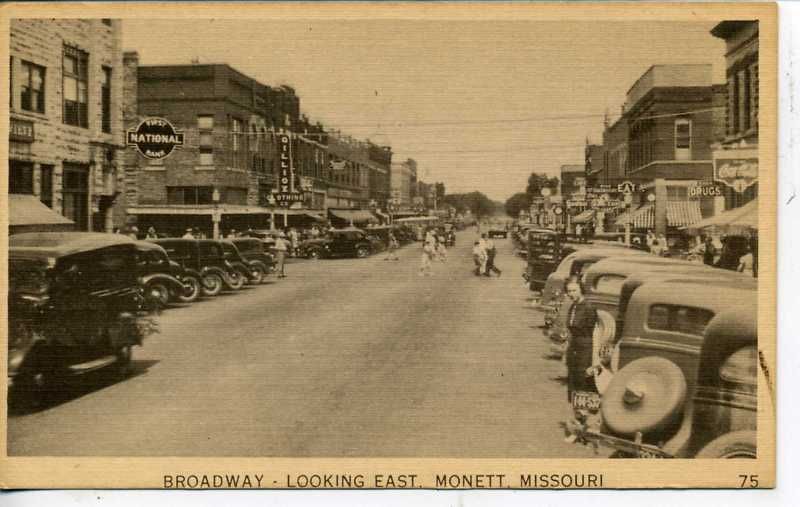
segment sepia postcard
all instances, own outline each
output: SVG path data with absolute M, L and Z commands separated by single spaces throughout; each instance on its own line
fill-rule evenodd
M 775 488 L 776 374 L 777 7 L 769 3 L 163 3 L 7 3 L 0 8 L 2 102 L 3 213 L 3 346 L 8 386 L 1 394 L 0 483 L 1 488 L 312 489 L 458 489 Z

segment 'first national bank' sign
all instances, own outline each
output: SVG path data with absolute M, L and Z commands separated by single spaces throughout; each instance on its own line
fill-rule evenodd
M 184 145 L 184 133 L 175 130 L 171 123 L 163 118 L 151 117 L 145 119 L 134 129 L 127 131 L 126 145 L 131 146 L 135 146 L 141 155 L 149 159 L 157 160 L 165 158 L 171 154 L 176 147 Z

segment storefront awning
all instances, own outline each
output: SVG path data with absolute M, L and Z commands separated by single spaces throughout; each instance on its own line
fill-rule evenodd
M 595 215 L 595 210 L 586 210 L 573 217 L 570 221 L 574 224 L 578 224 L 587 223 L 593 220 Z
M 378 219 L 370 212 L 366 210 L 353 210 L 331 209 L 328 212 L 335 217 L 344 220 L 354 223 L 373 222 L 378 222 Z
M 32 232 L 70 231 L 74 229 L 74 222 L 57 213 L 45 205 L 35 195 L 9 194 L 9 224 L 11 233 Z
M 693 224 L 702 220 L 699 201 L 667 201 L 667 222 L 668 226 L 681 227 L 687 226 Z
M 628 211 L 623 213 L 617 217 L 615 224 L 619 226 L 624 226 L 628 223 L 630 223 L 632 228 L 653 228 L 654 224 L 654 207 L 652 203 L 648 203 L 634 210 Z
M 325 220 L 322 214 L 306 209 L 293 209 L 277 207 L 270 208 L 257 206 L 233 205 L 220 205 L 216 208 L 213 205 L 184 206 L 179 205 L 173 206 L 140 206 L 127 208 L 126 212 L 131 215 L 206 215 L 210 216 L 214 214 L 215 209 L 222 215 L 269 215 L 274 214 L 278 215 L 301 216 L 307 216 L 316 220 L 321 221 Z
M 700 232 L 702 230 L 709 228 L 717 228 L 729 231 L 736 229 L 758 229 L 758 199 L 754 199 L 743 206 L 729 210 L 723 212 L 713 216 L 696 222 L 687 227 L 690 231 Z

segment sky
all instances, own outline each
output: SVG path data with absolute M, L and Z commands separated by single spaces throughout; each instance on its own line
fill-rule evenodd
M 392 146 L 394 162 L 414 158 L 418 163 L 420 178 L 427 182 L 444 181 L 448 193 L 480 191 L 499 202 L 524 189 L 530 172 L 558 175 L 561 164 L 583 164 L 585 140 L 602 143 L 603 118 L 607 111 L 612 121 L 618 117 L 626 91 L 653 64 L 712 63 L 713 83 L 725 83 L 724 42 L 710 35 L 714 22 L 660 22 L 457 20 L 163 20 L 127 19 L 123 21 L 123 49 L 139 51 L 141 65 L 204 63 L 226 63 L 267 85 L 290 84 L 300 97 L 301 111 L 315 121 L 354 137 Z

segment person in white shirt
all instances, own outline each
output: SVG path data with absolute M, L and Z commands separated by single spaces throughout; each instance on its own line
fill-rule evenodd
M 182 237 L 182 239 L 195 239 L 195 237 L 191 228 L 188 228 Z
M 739 264 L 737 269 L 738 271 L 749 275 L 754 277 L 754 257 L 752 251 L 748 246 L 747 253 L 740 257 Z
M 474 246 L 472 252 L 474 261 L 476 266 L 474 272 L 475 276 L 479 276 L 485 272 L 487 259 L 487 254 L 484 245 L 479 241 L 475 241 Z
M 282 278 L 286 277 L 285 270 L 285 259 L 289 246 L 284 233 L 280 232 L 275 238 L 274 248 L 276 252 L 276 272 L 278 272 L 278 277 Z

